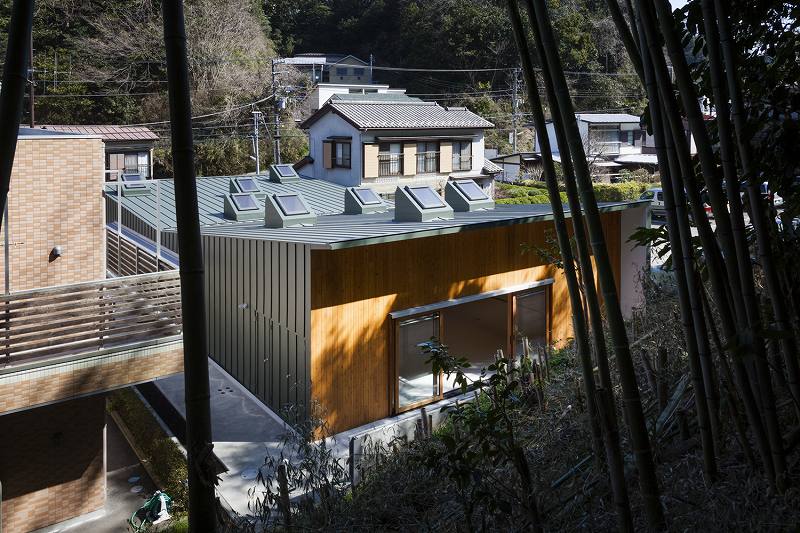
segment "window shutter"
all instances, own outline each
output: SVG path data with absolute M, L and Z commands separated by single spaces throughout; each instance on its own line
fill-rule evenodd
M 439 169 L 441 173 L 448 173 L 452 172 L 453 148 L 453 143 L 450 141 L 442 141 L 439 146 L 440 156 L 439 163 L 440 167 Z
M 323 165 L 325 169 L 329 169 L 333 168 L 332 151 L 332 142 L 328 141 L 323 141 Z
M 403 155 L 404 159 L 403 164 L 403 175 L 412 176 L 416 174 L 417 166 L 416 158 L 417 152 L 417 147 L 416 143 L 405 143 L 403 146 Z
M 363 147 L 364 166 L 363 173 L 363 178 L 377 178 L 379 173 L 379 144 L 364 144 Z

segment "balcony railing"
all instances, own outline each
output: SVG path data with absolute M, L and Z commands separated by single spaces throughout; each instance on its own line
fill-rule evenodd
M 427 152 L 418 152 L 416 156 L 417 170 L 416 169 L 417 174 L 426 174 L 439 172 L 439 151 L 429 151 Z
M 143 165 L 139 165 L 127 167 L 123 169 L 114 169 L 106 171 L 107 177 L 108 180 L 113 181 L 119 179 L 122 174 L 140 174 L 144 178 L 151 178 L 151 165 L 145 164 Z
M 397 153 L 379 153 L 378 157 L 379 163 L 379 171 L 378 175 L 381 177 L 390 176 L 397 176 L 402 174 L 402 166 L 403 154 Z
M 468 171 L 472 169 L 472 156 L 465 156 L 453 155 L 452 166 L 453 171 Z
M 178 271 L 156 273 L 18 292 L 0 296 L 0 366 L 42 358 L 89 352 L 112 347 L 166 338 L 180 334 L 182 330 L 181 314 L 180 281 Z

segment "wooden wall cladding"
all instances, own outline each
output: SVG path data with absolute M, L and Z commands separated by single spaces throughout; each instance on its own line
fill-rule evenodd
M 555 341 L 570 338 L 572 327 L 567 289 L 562 273 L 533 250 L 525 251 L 525 247 L 551 248 L 545 232 L 552 232 L 552 221 L 468 231 L 453 234 L 338 250 L 311 250 L 311 394 L 323 407 L 327 421 L 333 431 L 342 431 L 390 415 L 390 365 L 392 320 L 387 316 L 390 312 L 549 278 L 556 279 L 552 289 L 551 338 Z M 612 265 L 619 276 L 619 212 L 602 214 Z

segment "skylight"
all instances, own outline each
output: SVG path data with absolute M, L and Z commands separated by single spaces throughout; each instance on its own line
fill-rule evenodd
M 454 183 L 457 188 L 471 201 L 475 201 L 486 200 L 488 197 L 482 189 L 476 184 L 474 180 L 456 180 Z
M 235 178 L 235 182 L 240 192 L 245 193 L 253 193 L 260 192 L 260 189 L 255 179 L 251 178 Z
M 292 165 L 286 164 L 281 164 L 279 165 L 275 165 L 276 170 L 281 177 L 291 177 L 297 175 Z
M 368 188 L 354 188 L 353 190 L 355 194 L 361 203 L 365 205 L 375 205 L 383 203 L 378 196 L 372 189 Z
M 272 196 L 285 216 L 305 215 L 310 213 L 308 209 L 298 195 L 294 194 L 276 194 Z
M 124 174 L 120 177 L 125 184 L 125 187 L 129 189 L 142 189 L 148 187 L 143 183 L 135 183 L 144 181 L 143 175 L 139 174 Z
M 252 211 L 260 209 L 258 203 L 252 193 L 238 193 L 236 194 L 232 194 L 231 197 L 237 210 L 242 211 Z
M 407 186 L 406 189 L 415 201 L 424 209 L 433 209 L 446 207 L 445 203 L 435 191 L 429 187 L 425 186 L 419 186 L 415 187 Z

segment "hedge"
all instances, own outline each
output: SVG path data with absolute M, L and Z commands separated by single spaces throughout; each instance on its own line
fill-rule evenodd
M 641 195 L 650 185 L 641 182 L 633 181 L 627 181 L 613 184 L 601 183 L 595 183 L 594 186 L 595 195 L 598 202 L 607 202 L 631 200 L 637 200 Z
M 173 514 L 180 514 L 187 509 L 188 499 L 187 489 L 184 483 L 188 476 L 187 461 L 178 445 L 166 434 L 147 408 L 133 390 L 128 388 L 119 390 L 109 395 L 108 408 L 117 413 L 135 440 L 136 447 L 144 454 L 149 466 L 164 485 L 161 489 L 173 499 Z
M 540 185 L 534 186 L 515 185 L 502 183 L 497 183 L 498 197 L 497 204 L 528 204 L 549 203 L 548 193 L 545 187 Z M 593 183 L 597 202 L 609 202 L 631 200 L 637 200 L 640 196 L 650 185 L 635 181 L 627 181 L 613 184 L 603 183 Z M 563 203 L 567 204 L 567 197 L 562 184 L 560 194 Z

